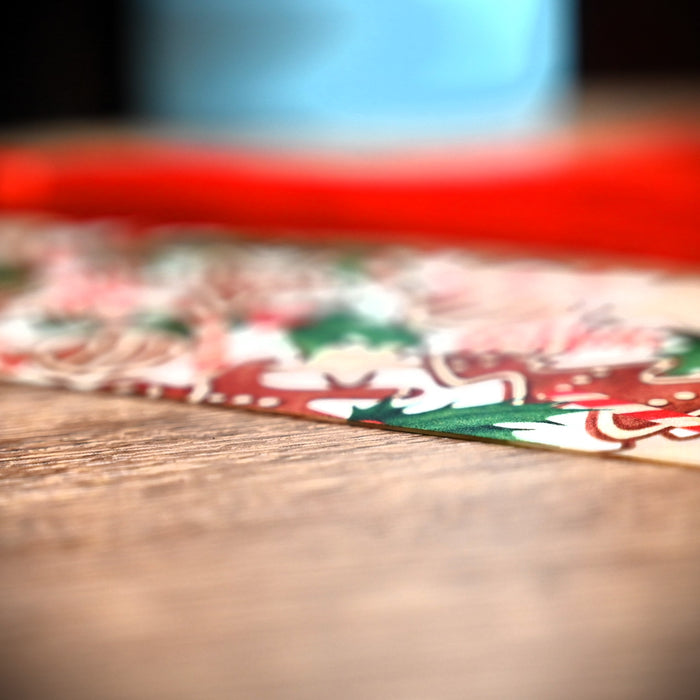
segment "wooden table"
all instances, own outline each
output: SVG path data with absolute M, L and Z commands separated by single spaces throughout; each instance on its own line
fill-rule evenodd
M 687 469 L 328 424 L 214 408 L 0 385 L 0 651 L 3 697 L 108 700 L 139 698 L 425 699 L 504 698 L 700 698 L 700 472 Z

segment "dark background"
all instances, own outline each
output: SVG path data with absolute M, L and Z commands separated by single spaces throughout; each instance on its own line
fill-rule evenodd
M 93 118 L 124 118 L 133 114 L 126 76 L 126 55 L 134 0 L 55 0 L 6 4 L 0 11 L 0 76 L 3 92 L 0 102 L 0 126 L 54 120 Z M 692 0 L 580 0 L 578 10 L 580 79 L 584 84 L 601 79 L 621 79 L 698 78 L 700 74 L 700 56 L 698 30 L 700 23 L 700 1 Z

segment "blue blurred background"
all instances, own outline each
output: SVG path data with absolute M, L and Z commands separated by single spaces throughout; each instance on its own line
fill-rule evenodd
M 292 131 L 403 134 L 476 133 L 540 127 L 556 119 L 574 88 L 610 78 L 618 81 L 681 78 L 697 82 L 700 66 L 696 28 L 700 20 L 700 4 L 694 0 L 487 0 L 99 0 L 35 0 L 29 3 L 6 2 L 0 16 L 0 75 L 4 91 L 0 104 L 0 127 L 107 119 L 112 123 L 150 120 L 162 124 L 215 125 L 234 130 L 255 128 Z
M 138 112 L 158 119 L 241 127 L 326 131 L 355 134 L 404 132 L 424 134 L 521 128 L 548 121 L 563 102 L 574 76 L 575 33 L 572 0 L 261 0 L 145 0 L 139 4 L 131 58 Z

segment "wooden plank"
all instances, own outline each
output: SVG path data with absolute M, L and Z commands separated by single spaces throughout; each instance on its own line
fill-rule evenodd
M 7 697 L 96 698 L 409 698 L 626 698 L 697 697 L 700 644 L 700 473 L 692 470 L 321 423 L 228 410 L 4 385 L 0 389 L 0 668 Z

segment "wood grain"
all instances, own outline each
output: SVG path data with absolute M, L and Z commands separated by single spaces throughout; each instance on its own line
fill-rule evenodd
M 311 422 L 221 409 L 0 385 L 0 658 L 5 698 L 160 698 L 393 698 L 674 698 L 698 696 L 700 647 L 700 471 Z

